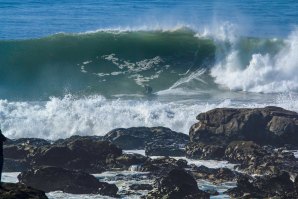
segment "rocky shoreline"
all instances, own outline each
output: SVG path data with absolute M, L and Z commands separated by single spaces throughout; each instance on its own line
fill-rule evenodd
M 266 108 L 242 109 L 220 108 L 197 115 L 197 121 L 190 129 L 189 136 L 164 127 L 146 127 L 120 128 L 112 130 L 104 136 L 73 136 L 69 138 L 54 141 L 32 138 L 26 138 L 7 141 L 4 146 L 4 172 L 21 172 L 18 179 L 22 186 L 29 186 L 44 192 L 61 191 L 73 194 L 97 194 L 117 198 L 127 197 L 141 190 L 145 194 L 140 194 L 140 198 L 180 198 L 208 198 L 219 194 L 216 190 L 208 189 L 200 190 L 196 182 L 203 180 L 216 184 L 227 182 L 237 182 L 237 186 L 224 192 L 232 198 L 267 198 L 271 197 L 286 198 L 298 198 L 298 160 L 291 151 L 298 150 L 298 114 L 278 107 L 264 107 Z M 148 179 L 151 183 L 144 184 L 136 183 L 129 186 L 129 190 L 122 191 L 113 183 L 108 183 L 91 175 L 106 172 L 122 172 L 124 171 L 137 171 L 143 174 L 142 178 Z M 235 164 L 234 169 L 224 168 L 209 168 L 205 166 L 198 166 L 185 159 L 211 160 L 226 161 Z M 126 153 L 122 150 L 145 150 L 145 155 L 133 153 Z M 125 177 L 119 175 L 115 175 L 115 182 Z M 0 192 L 0 197 L 8 193 L 2 188 Z M 46 198 L 43 194 L 34 198 Z M 137 183 L 138 177 L 134 176 Z

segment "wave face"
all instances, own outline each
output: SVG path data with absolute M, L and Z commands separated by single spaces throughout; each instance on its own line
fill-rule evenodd
M 76 96 L 95 95 L 102 95 L 106 97 L 124 94 L 129 95 L 143 94 L 145 85 L 149 85 L 157 95 L 161 95 L 174 93 L 179 94 L 215 91 L 219 92 L 229 90 L 272 93 L 277 92 L 298 91 L 298 57 L 297 53 L 298 31 L 294 32 L 286 39 L 270 39 L 239 37 L 233 35 L 225 36 L 206 33 L 200 34 L 190 29 L 182 28 L 177 30 L 157 31 L 102 31 L 80 34 L 57 34 L 45 38 L 25 40 L 0 41 L 0 99 L 23 99 L 34 100 L 47 99 L 51 96 L 62 97 L 69 93 Z

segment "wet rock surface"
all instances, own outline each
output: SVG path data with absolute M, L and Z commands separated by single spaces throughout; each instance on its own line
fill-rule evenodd
M 235 198 L 269 198 L 273 197 L 282 198 L 298 198 L 298 190 L 296 186 L 295 188 L 295 183 L 290 179 L 290 175 L 285 172 L 280 173 L 282 174 L 274 175 L 269 175 L 255 178 L 251 180 L 246 177 L 242 177 L 238 179 L 236 188 L 229 189 L 226 193 Z
M 167 147 L 171 146 L 175 148 L 182 148 L 188 143 L 189 139 L 188 135 L 181 133 L 175 132 L 168 128 L 162 127 L 154 127 L 150 128 L 146 127 L 133 127 L 125 129 L 123 128 L 115 129 L 107 133 L 104 137 L 104 139 L 110 141 L 118 146 L 124 150 L 139 149 L 145 149 L 146 145 L 150 148 Z
M 33 165 L 38 166 L 44 166 L 44 165 L 60 167 L 70 169 L 78 169 L 83 170 L 90 173 L 99 173 L 107 169 L 107 159 L 114 159 L 122 155 L 122 150 L 110 142 L 94 140 L 92 137 L 79 137 L 75 139 L 66 140 L 63 142 L 40 148 L 32 155 L 31 160 Z
M 198 123 L 194 124 L 191 128 L 190 133 L 190 142 L 217 143 L 227 144 L 232 141 L 239 140 L 244 140 L 253 141 L 258 144 L 278 146 L 291 145 L 298 147 L 298 113 L 290 111 L 277 107 L 266 107 L 264 108 L 247 109 L 221 108 L 214 109 L 205 113 L 202 113 L 197 116 Z
M 203 191 L 199 190 L 197 183 L 193 176 L 188 173 L 184 170 L 180 169 L 173 169 L 166 175 L 156 180 L 155 185 L 155 189 L 148 193 L 149 194 L 143 198 L 149 199 L 164 198 L 171 199 L 192 198 L 209 198 L 209 194 Z
M 207 180 L 216 184 L 222 183 L 228 181 L 233 181 L 237 180 L 238 177 L 243 175 L 235 171 L 233 171 L 227 168 L 219 168 L 213 169 L 215 168 L 209 168 L 205 166 L 201 166 L 197 167 L 196 166 L 192 168 L 191 171 L 194 177 L 199 180 L 200 179 L 202 179 Z
M 45 192 L 32 188 L 20 183 L 1 183 L 0 190 L 0 198 L 3 199 L 48 199 L 48 198 L 45 194 Z
M 117 195 L 118 188 L 114 185 L 103 182 L 101 182 L 93 176 L 84 172 L 76 171 L 69 170 L 57 167 L 43 167 L 36 169 L 32 169 L 21 173 L 18 177 L 20 182 L 32 187 L 42 190 L 46 192 L 57 191 L 62 191 L 67 193 L 80 194 L 94 194 L 98 193 L 104 195 L 113 196 Z

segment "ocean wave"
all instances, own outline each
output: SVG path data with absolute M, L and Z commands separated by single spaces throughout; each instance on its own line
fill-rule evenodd
M 122 128 L 144 126 L 150 127 L 157 126 L 163 126 L 168 127 L 176 131 L 188 134 L 190 126 L 196 122 L 196 116 L 200 113 L 216 108 L 225 107 L 249 107 L 253 108 L 271 105 L 280 106 L 289 110 L 298 111 L 298 98 L 294 95 L 286 94 L 288 95 L 279 95 L 276 99 L 269 103 L 248 101 L 246 102 L 229 99 L 225 100 L 215 100 L 201 101 L 198 99 L 192 99 L 188 101 L 172 101 L 172 102 L 152 100 L 119 100 L 121 99 L 110 100 L 98 95 L 83 98 L 79 98 L 69 95 L 67 95 L 62 98 L 52 97 L 50 100 L 42 102 L 21 102 L 4 100 L 0 100 L 0 120 L 1 128 L 5 135 L 10 138 L 35 137 L 49 139 L 67 138 L 73 135 L 104 135 L 109 131 L 115 128 Z
M 70 34 L 62 33 L 38 39 L 7 41 L 0 41 L 0 99 L 6 99 L 45 100 L 52 96 L 62 97 L 68 93 L 75 95 L 102 95 L 106 97 L 125 94 L 130 95 L 135 95 L 143 94 L 145 86 L 150 86 L 157 95 L 162 95 L 176 91 L 180 93 L 196 93 L 216 90 L 220 92 L 228 90 L 239 91 L 272 93 L 281 92 L 298 92 L 297 77 L 298 60 L 297 51 L 298 31 L 294 31 L 287 39 L 243 37 L 237 34 L 238 28 L 229 23 L 212 28 L 199 30 L 186 27 L 179 27 L 170 29 L 152 30 L 148 28 L 144 30 L 101 30 L 79 34 Z

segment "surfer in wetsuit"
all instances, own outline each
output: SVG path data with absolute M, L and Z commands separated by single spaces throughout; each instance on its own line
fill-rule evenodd
M 1 184 L 1 180 L 3 165 L 4 158 L 3 155 L 3 141 L 4 143 L 7 139 L 2 133 L 1 128 L 0 130 L 0 182 Z
M 144 93 L 147 95 L 151 95 L 153 90 L 152 87 L 148 86 L 150 85 L 146 85 L 144 86 L 145 90 Z

